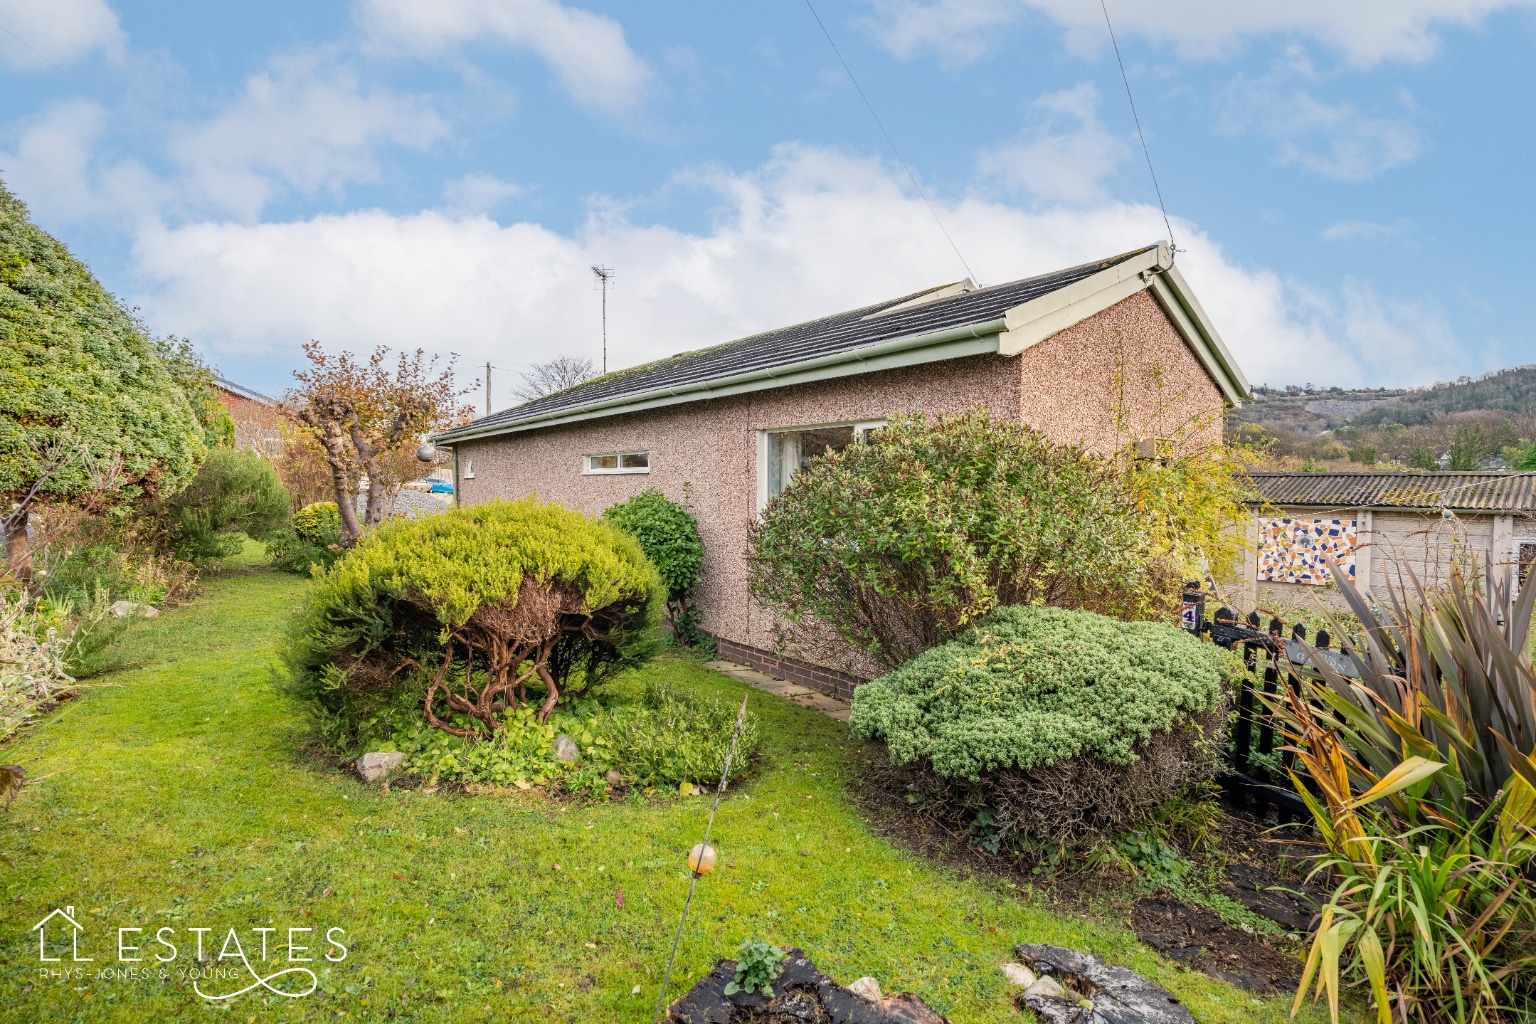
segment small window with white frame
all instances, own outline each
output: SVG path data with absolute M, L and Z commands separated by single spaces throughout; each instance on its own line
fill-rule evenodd
M 852 444 L 861 443 L 872 433 L 884 427 L 885 420 L 838 423 L 759 432 L 758 504 L 760 509 L 785 489 L 796 474 L 806 467 L 813 458 L 831 451 L 840 451 Z
M 649 453 L 644 451 L 608 453 L 584 455 L 582 471 L 584 475 L 603 475 L 649 473 Z

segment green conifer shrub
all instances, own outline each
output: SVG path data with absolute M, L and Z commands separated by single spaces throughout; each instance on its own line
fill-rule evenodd
M 1057 842 L 1112 833 L 1134 826 L 1154 807 L 1216 774 L 1224 719 L 1225 684 L 1232 667 L 1228 654 L 1167 624 L 1128 623 L 1087 612 L 1028 606 L 1007 606 L 986 616 L 955 640 L 931 649 L 892 673 L 855 689 L 849 726 L 857 736 L 884 741 L 891 763 L 916 769 L 931 795 L 972 816 L 985 807 L 1000 837 L 1018 834 Z
M 292 515 L 292 528 L 299 537 L 312 544 L 323 546 L 339 543 L 341 530 L 341 523 L 338 505 L 332 501 L 322 501 L 306 505 Z
M 565 689 L 549 665 L 558 645 L 574 636 L 601 656 L 579 659 L 579 667 L 600 677 L 643 660 L 653 651 L 663 589 L 656 571 L 632 537 L 615 527 L 554 504 L 528 499 L 455 509 L 430 517 L 385 523 L 321 575 L 289 637 L 288 658 L 294 692 L 313 703 L 332 737 L 344 741 L 379 718 L 413 706 L 435 727 L 459 736 L 491 734 L 503 727 L 506 709 L 537 701 L 537 720 L 546 720 Z
M 180 557 L 198 564 L 238 552 L 243 536 L 264 541 L 288 526 L 292 502 L 275 469 L 257 453 L 220 447 L 210 452 L 187 487 L 151 507 L 158 546 L 175 552 Z

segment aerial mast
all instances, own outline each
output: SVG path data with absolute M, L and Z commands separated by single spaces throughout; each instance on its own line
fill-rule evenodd
M 602 292 L 602 371 L 605 375 L 607 371 L 606 307 L 606 294 L 609 282 L 614 278 L 616 272 L 611 268 L 595 264 L 590 267 L 597 286 Z

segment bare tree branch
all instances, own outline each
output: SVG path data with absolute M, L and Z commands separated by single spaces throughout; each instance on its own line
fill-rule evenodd
M 534 364 L 522 374 L 522 383 L 512 389 L 514 394 L 525 402 L 534 400 L 580 384 L 592 378 L 595 374 L 592 358 L 581 356 L 560 355 L 545 363 Z

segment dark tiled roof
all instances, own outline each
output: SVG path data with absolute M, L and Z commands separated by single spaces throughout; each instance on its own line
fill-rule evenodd
M 1384 507 L 1432 510 L 1446 509 L 1491 512 L 1536 513 L 1536 472 L 1416 472 L 1257 473 L 1250 475 L 1260 498 L 1280 506 L 1315 506 L 1331 508 Z
M 436 438 L 451 443 L 456 437 L 579 408 L 597 402 L 610 402 L 755 371 L 784 366 L 893 341 L 986 322 L 1002 317 L 1008 309 L 1068 286 L 1150 250 L 1151 246 L 1102 260 L 1046 274 L 926 302 L 880 316 L 873 314 L 941 289 L 931 289 L 800 324 L 685 353 L 645 365 L 609 373 L 576 386 L 482 418 Z

